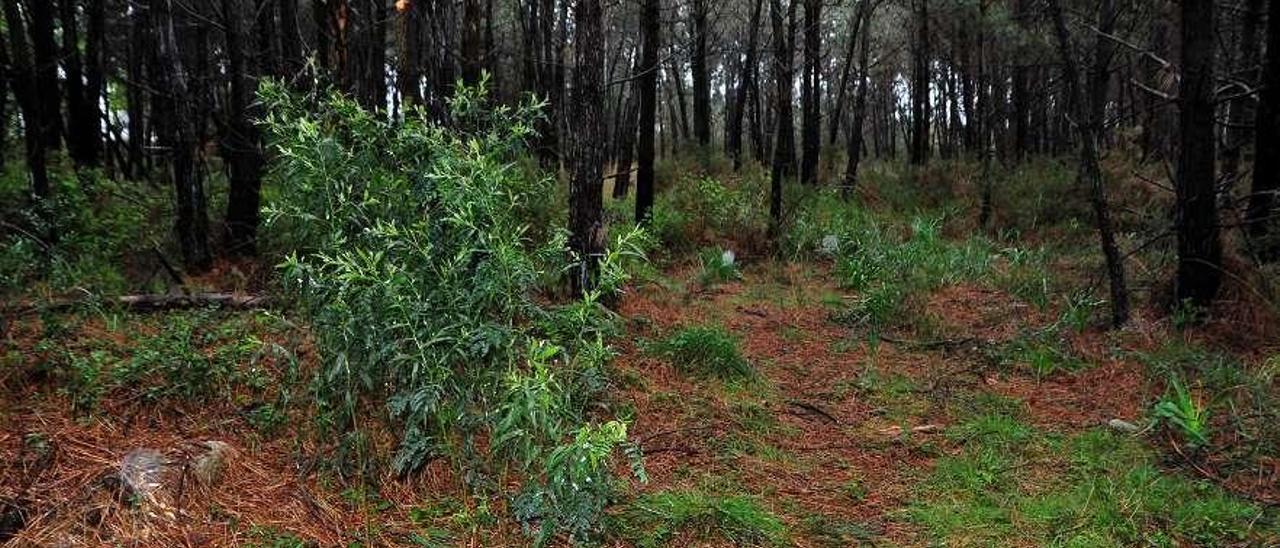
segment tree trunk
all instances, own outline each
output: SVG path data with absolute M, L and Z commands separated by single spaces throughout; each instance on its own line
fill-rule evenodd
M 930 151 L 930 103 L 929 98 L 930 76 L 930 53 L 928 23 L 928 0 L 916 0 L 919 4 L 917 15 L 917 38 L 913 46 L 912 113 L 912 122 L 910 156 L 910 163 L 914 165 L 923 165 L 927 163 Z
M 835 145 L 843 119 L 843 104 L 845 100 L 848 81 L 851 72 L 858 43 L 857 37 L 860 29 L 862 12 L 859 8 L 850 24 L 851 30 L 848 37 L 849 41 L 836 93 L 832 107 L 832 112 L 829 123 L 829 130 L 828 141 L 830 145 Z
M 105 0 L 88 0 L 87 11 L 88 24 L 84 60 L 86 80 L 84 94 L 86 99 L 84 107 L 87 124 L 86 133 L 82 138 L 85 156 L 89 165 L 98 165 L 104 150 L 102 129 L 103 119 L 102 102 L 104 95 L 106 64 L 106 29 Z
M 1256 114 L 1255 133 L 1255 161 L 1251 191 L 1246 218 L 1251 245 L 1259 259 L 1269 262 L 1280 259 L 1280 240 L 1274 232 L 1277 225 L 1277 194 L 1280 190 L 1280 13 L 1275 9 L 1273 1 L 1266 32 L 1267 52 L 1259 82 L 1262 86 Z
M 468 85 L 474 85 L 479 82 L 484 65 L 483 52 L 483 7 L 480 0 L 463 0 L 462 32 L 461 37 L 462 42 L 461 57 L 463 82 Z
M 305 67 L 306 61 L 302 45 L 302 38 L 298 20 L 298 0 L 279 0 L 281 63 L 284 76 L 287 82 L 297 80 Z
M 47 141 L 42 132 L 45 126 L 40 122 L 42 117 L 41 104 L 37 99 L 39 91 L 23 18 L 17 0 L 3 0 L 12 57 L 6 65 L 10 74 L 10 81 L 19 104 L 23 120 L 26 163 L 31 176 L 32 194 L 39 201 L 50 197 L 50 190 L 46 161 L 46 151 Z
M 1219 235 L 1215 182 L 1214 92 L 1213 68 L 1215 47 L 1213 0 L 1182 0 L 1181 41 L 1182 61 L 1181 108 L 1179 118 L 1181 148 L 1177 172 L 1175 220 L 1178 239 L 1178 265 L 1174 295 L 1179 303 L 1187 300 L 1200 307 L 1209 306 L 1220 287 L 1222 250 Z
M 710 82 L 708 72 L 707 45 L 709 30 L 706 0 L 691 0 L 691 6 L 693 41 L 691 64 L 694 119 L 694 135 L 700 145 L 707 146 L 711 141 L 711 131 Z
M 821 12 L 822 0 L 804 0 L 805 23 L 804 36 L 804 66 L 801 89 L 802 95 L 802 145 L 801 182 L 805 184 L 817 184 L 818 166 L 821 143 L 820 138 L 820 91 L 821 49 Z
M 757 61 L 756 54 L 763 0 L 754 0 L 751 18 L 749 24 L 749 35 L 744 61 L 741 67 L 738 85 L 735 89 L 734 107 L 731 112 L 732 116 L 728 122 L 726 137 L 726 147 L 733 163 L 733 167 L 735 171 L 741 168 L 742 162 L 742 127 L 744 116 L 748 108 L 748 95 L 753 85 L 753 77 Z
M 90 127 L 92 120 L 87 120 L 83 65 L 79 46 L 80 42 L 79 25 L 77 19 L 77 7 L 74 0 L 61 0 L 58 5 L 61 30 L 61 58 L 63 70 L 65 74 L 65 93 L 68 117 L 67 136 L 66 142 L 70 157 L 77 166 L 85 167 L 93 165 L 94 160 L 89 157 L 87 139 L 92 133 Z
M 859 69 L 853 118 L 849 127 L 847 143 L 847 162 L 844 180 L 841 191 L 846 200 L 851 198 L 857 183 L 858 171 L 863 151 L 863 123 L 865 116 L 869 78 L 869 56 L 871 24 L 874 0 L 863 0 L 859 10 L 860 16 L 853 26 L 855 30 L 850 37 L 851 42 L 861 40 L 861 53 L 859 57 Z
M 782 215 L 782 188 L 783 182 L 790 172 L 790 160 L 794 144 L 791 95 L 793 78 L 791 66 L 791 60 L 793 51 L 784 20 L 782 0 L 770 0 L 770 12 L 774 41 L 774 64 L 773 77 L 776 88 L 775 93 L 776 125 L 774 150 L 772 163 L 770 201 L 771 236 L 777 238 L 780 234 Z M 794 22 L 795 0 L 788 0 L 787 15 Z
M 260 188 L 263 162 L 258 129 L 254 122 L 256 115 L 251 109 L 253 103 L 252 92 L 256 79 L 249 74 L 244 49 L 245 38 L 241 32 L 242 0 L 222 0 L 229 79 L 228 113 L 229 119 L 224 127 L 222 150 L 228 169 L 229 191 L 225 220 L 225 246 L 230 255 L 252 255 L 256 253 L 256 234 L 259 222 Z M 259 72 L 264 74 L 269 67 L 259 65 Z
M 574 63 L 572 81 L 571 120 L 575 130 L 571 132 L 572 138 L 569 221 L 570 234 L 569 246 L 581 263 L 571 280 L 575 292 L 588 292 L 595 288 L 600 257 L 604 250 L 605 236 L 602 214 L 602 183 L 604 143 L 604 52 L 603 9 L 601 0 L 577 0 L 574 9 Z
M 1222 178 L 1225 184 L 1222 190 L 1222 203 L 1227 207 L 1233 207 L 1234 202 L 1233 191 L 1236 182 L 1239 177 L 1239 165 L 1242 152 L 1251 138 L 1251 132 L 1248 126 L 1255 118 L 1253 98 L 1248 96 L 1242 96 L 1228 103 L 1228 126 L 1226 130 L 1226 142 L 1222 154 Z M 1259 55 L 1258 47 L 1257 26 L 1263 15 L 1263 0 L 1246 0 L 1246 8 L 1241 17 L 1240 50 L 1239 66 L 1241 67 L 1240 78 L 1244 85 L 1252 87 L 1258 82 L 1256 67 Z
M 198 143 L 194 123 L 194 113 L 185 70 L 179 50 L 173 21 L 172 0 L 153 0 L 150 7 L 155 41 L 154 48 L 158 65 L 153 82 L 157 91 L 158 118 L 161 122 L 165 139 L 170 148 L 172 177 L 175 188 L 177 217 L 175 227 L 187 269 L 192 273 L 204 272 L 211 264 L 208 237 L 207 207 L 203 184 L 195 165 Z
M 60 145 L 63 132 L 60 103 L 62 96 L 59 92 L 59 60 L 54 35 L 53 1 L 47 0 L 39 0 L 25 3 L 31 22 L 30 30 L 37 92 L 35 99 L 40 108 L 42 128 L 41 132 L 48 148 L 56 150 Z
M 1106 263 L 1110 285 L 1113 327 L 1119 327 L 1128 321 L 1129 313 L 1128 296 L 1122 257 L 1114 238 L 1099 159 L 1101 139 L 1110 77 L 1109 63 L 1114 45 L 1108 37 L 1114 28 L 1115 18 L 1114 0 L 1101 0 L 1097 25 L 1099 32 L 1095 40 L 1093 61 L 1089 74 L 1089 87 L 1087 97 L 1081 88 L 1079 72 L 1073 54 L 1069 32 L 1058 0 L 1051 0 L 1050 5 L 1062 59 L 1063 73 L 1071 105 L 1079 120 L 1078 129 L 1081 146 L 1078 176 L 1081 184 L 1088 186 L 1101 246 Z

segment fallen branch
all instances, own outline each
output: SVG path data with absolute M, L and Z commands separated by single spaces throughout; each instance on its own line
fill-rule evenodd
M 272 301 L 268 296 L 225 293 L 196 293 L 190 294 L 159 295 L 155 294 L 124 295 L 112 298 L 104 298 L 100 302 L 106 305 L 119 307 L 134 312 L 149 312 L 180 309 L 207 307 L 229 308 L 238 310 L 259 309 L 269 306 Z M 90 296 L 75 298 L 67 298 L 44 302 L 24 303 L 2 307 L 4 315 L 23 315 L 43 311 L 62 311 L 96 300 Z
M 814 404 L 796 400 L 788 400 L 787 404 L 823 418 L 824 418 L 832 424 L 838 425 L 839 421 L 826 411 Z

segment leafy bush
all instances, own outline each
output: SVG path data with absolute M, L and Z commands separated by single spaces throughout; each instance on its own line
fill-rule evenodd
M 738 348 L 738 339 L 722 327 L 714 326 L 694 326 L 681 329 L 666 339 L 650 345 L 650 350 L 670 360 L 677 370 L 726 379 L 752 377 L 755 373 L 753 367 L 741 354 Z
M 411 472 L 438 454 L 451 457 L 467 478 L 482 478 L 514 470 L 526 477 L 524 500 L 542 501 L 542 507 L 522 513 L 579 535 L 590 529 L 600 502 L 569 503 L 554 484 L 563 439 L 576 431 L 580 443 L 609 439 L 607 454 L 620 440 L 578 427 L 590 398 L 601 385 L 601 371 L 611 354 L 603 340 L 613 332 L 614 315 L 599 303 L 626 280 L 625 262 L 640 255 L 641 232 L 622 232 L 602 259 L 597 289 L 569 303 L 553 304 L 545 297 L 579 261 L 566 252 L 566 232 L 560 227 L 537 239 L 527 220 L 538 217 L 538 195 L 552 194 L 553 180 L 522 167 L 520 160 L 540 105 L 491 108 L 482 87 L 461 89 L 451 101 L 450 128 L 434 125 L 420 112 L 409 112 L 403 121 L 390 122 L 338 94 L 313 99 L 294 96 L 272 83 L 261 93 L 269 113 L 266 125 L 277 159 L 270 180 L 281 189 L 267 216 L 291 251 L 281 265 L 286 285 L 313 326 L 317 346 L 326 365 L 314 381 L 323 429 L 358 437 L 359 414 L 373 402 L 386 401 L 385 416 L 401 430 L 400 448 L 391 462 L 397 472 Z M 484 436 L 494 441 L 485 452 L 476 441 Z
M 123 267 L 128 253 L 140 250 L 139 242 L 162 239 L 168 227 L 150 220 L 166 206 L 165 193 L 139 192 L 135 186 L 109 178 L 97 170 L 70 171 L 55 164 L 51 170 L 51 197 L 39 204 L 30 195 L 27 171 L 15 161 L 0 177 L 0 251 L 0 295 L 42 289 L 58 292 L 76 288 L 93 292 L 120 292 L 126 283 Z

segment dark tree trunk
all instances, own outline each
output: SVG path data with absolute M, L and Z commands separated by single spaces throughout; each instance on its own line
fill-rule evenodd
M 1114 45 L 1108 37 L 1114 29 L 1115 17 L 1114 0 L 1100 0 L 1097 28 L 1100 34 L 1095 38 L 1093 61 L 1090 69 L 1087 96 L 1081 88 L 1079 70 L 1074 57 L 1069 32 L 1058 0 L 1052 0 L 1050 4 L 1062 59 L 1063 74 L 1069 95 L 1070 105 L 1079 120 L 1078 129 L 1081 147 L 1078 177 L 1082 185 L 1087 185 L 1090 191 L 1096 225 L 1108 272 L 1112 310 L 1112 325 L 1118 328 L 1129 320 L 1129 307 L 1123 260 L 1114 237 L 1099 158 L 1110 75 L 1109 63 Z
M 1252 97 L 1242 95 L 1228 104 L 1228 117 L 1229 123 L 1226 129 L 1226 142 L 1222 152 L 1222 178 L 1225 184 L 1222 190 L 1222 203 L 1228 207 L 1232 207 L 1234 203 L 1233 190 L 1239 175 L 1239 165 L 1242 152 L 1251 138 L 1250 124 L 1255 116 Z M 1241 14 L 1240 52 L 1239 65 L 1242 70 L 1238 71 L 1240 80 L 1247 86 L 1255 86 L 1258 80 L 1256 68 L 1259 58 L 1257 27 L 1263 15 L 1263 0 L 1246 0 L 1246 10 Z M 1240 94 L 1238 89 L 1232 93 Z
M 283 76 L 288 80 L 295 80 L 299 78 L 305 66 L 305 58 L 302 45 L 302 37 L 298 20 L 298 0 L 279 0 L 280 34 L 280 40 Z
M 136 6 L 130 17 L 130 41 L 127 65 L 128 80 L 127 85 L 128 105 L 127 109 L 128 159 L 130 174 L 134 179 L 143 179 L 146 174 L 145 144 L 148 132 L 146 117 L 147 92 L 144 83 L 145 77 L 146 57 L 150 54 L 149 19 L 144 7 Z
M 165 140 L 169 147 L 173 182 L 175 187 L 177 216 L 175 227 L 186 267 L 190 272 L 204 272 L 211 264 L 208 237 L 207 205 L 202 181 L 196 168 L 198 140 L 195 130 L 193 106 L 187 80 L 187 76 L 178 47 L 173 19 L 173 0 L 152 0 L 151 5 L 152 28 L 154 32 L 154 49 L 158 65 L 153 83 L 157 92 L 158 118 L 162 124 Z
M 711 130 L 710 81 L 708 71 L 707 45 L 709 30 L 708 25 L 707 0 L 691 0 L 693 42 L 691 64 L 694 124 L 694 135 L 700 145 L 709 145 L 711 141 Z
M 461 75 L 464 83 L 468 85 L 474 85 L 479 82 L 484 65 L 483 50 L 484 43 L 483 26 L 483 7 L 480 0 L 463 0 L 462 28 L 461 41 Z
M 748 95 L 754 84 L 753 79 L 755 69 L 761 13 L 763 0 L 754 0 L 751 18 L 749 25 L 749 35 L 744 61 L 740 69 L 739 81 L 735 90 L 735 96 L 726 134 L 726 148 L 733 162 L 734 171 L 740 169 L 742 162 L 742 127 L 744 116 L 748 108 Z
M 1256 114 L 1255 133 L 1255 161 L 1251 191 L 1246 218 L 1251 244 L 1259 258 L 1268 262 L 1280 259 L 1280 240 L 1275 233 L 1276 227 L 1280 225 L 1277 221 L 1277 194 L 1280 190 L 1280 14 L 1273 1 L 1266 32 L 1267 52 L 1260 80 L 1262 87 Z
M 222 0 L 229 79 L 228 113 L 229 119 L 223 129 L 222 152 L 228 168 L 229 191 L 225 220 L 225 244 L 227 252 L 232 255 L 253 255 L 256 251 L 256 238 L 259 216 L 261 173 L 263 164 L 259 133 L 254 121 L 256 113 L 252 111 L 252 93 L 256 79 L 248 73 L 241 19 L 244 10 L 240 8 L 243 0 Z M 265 73 L 270 64 L 259 64 L 259 73 Z
M 680 131 L 679 136 L 682 140 L 689 138 L 690 134 L 684 87 L 684 83 L 681 64 L 678 59 L 672 54 L 670 69 L 672 82 L 674 86 L 675 100 L 679 115 L 679 125 L 677 126 Z M 675 48 L 672 47 L 673 52 Z
M 86 134 L 81 137 L 87 162 L 91 165 L 97 165 L 103 155 L 103 140 L 102 127 L 104 122 L 101 102 L 104 97 L 106 62 L 106 27 L 105 0 L 88 0 L 86 11 L 88 22 L 84 61 L 84 67 L 86 78 L 84 94 L 85 98 L 85 117 L 88 123 Z
M 37 200 L 43 200 L 51 196 L 46 161 L 46 151 L 47 141 L 42 133 L 45 125 L 40 122 L 42 117 L 41 103 L 36 99 L 39 92 L 30 48 L 27 41 L 26 26 L 17 0 L 4 0 L 4 9 L 12 56 L 6 65 L 9 78 L 20 107 L 23 120 L 26 161 L 31 177 L 32 193 Z
M 54 38 L 53 2 L 49 0 L 39 0 L 25 3 L 30 17 L 30 30 L 37 93 L 35 100 L 40 107 L 42 129 L 41 133 L 49 149 L 56 149 L 60 146 L 63 129 L 60 104 L 62 96 L 59 91 L 59 63 L 57 47 Z
M 771 176 L 770 206 L 771 236 L 776 237 L 780 234 L 782 215 L 782 187 L 784 180 L 790 173 L 791 163 L 789 159 L 793 158 L 794 138 L 792 116 L 792 86 L 793 78 L 791 64 L 793 50 L 784 18 L 782 0 L 770 0 L 770 12 L 774 41 L 774 70 L 776 123 L 775 140 Z M 794 22 L 795 0 L 789 0 L 787 8 L 787 16 Z
M 596 285 L 600 257 L 604 250 L 605 236 L 602 214 L 602 177 L 604 157 L 604 87 L 603 74 L 605 49 L 603 23 L 603 9 L 601 0 L 577 0 L 574 9 L 574 64 L 572 82 L 571 120 L 573 125 L 569 203 L 569 246 L 582 264 L 570 280 L 576 293 L 591 291 Z
M 858 171 L 863 151 L 863 125 L 866 109 L 869 75 L 869 57 L 871 22 L 874 0 L 863 0 L 859 10 L 858 22 L 853 25 L 854 34 L 849 37 L 851 42 L 861 41 L 861 52 L 859 58 L 859 73 L 853 117 L 848 130 L 846 171 L 841 191 L 845 199 L 851 198 L 857 183 Z
M 1180 95 L 1181 105 L 1179 120 L 1181 148 L 1177 174 L 1175 222 L 1177 227 L 1178 265 L 1174 295 L 1179 303 L 1188 300 L 1199 307 L 1209 306 L 1220 287 L 1222 253 L 1218 224 L 1215 178 L 1214 91 L 1213 67 L 1215 46 L 1213 0 L 1182 0 L 1181 43 L 1183 76 Z
M 61 29 L 61 57 L 63 70 L 65 74 L 65 93 L 68 117 L 67 136 L 66 142 L 69 154 L 75 164 L 82 167 L 95 165 L 96 160 L 88 150 L 92 146 L 88 141 L 93 132 L 91 128 L 93 121 L 87 111 L 88 99 L 85 92 L 83 64 L 80 52 L 80 37 L 76 3 L 72 0 L 60 0 L 59 5 L 59 14 Z
M 805 184 L 816 184 L 820 149 L 820 107 L 821 35 L 821 12 L 822 0 L 804 0 L 805 23 L 804 36 L 804 55 L 801 91 L 802 95 L 802 145 L 801 182 Z
M 862 10 L 858 9 L 850 24 L 851 31 L 848 37 L 849 41 L 842 68 L 829 122 L 829 129 L 828 142 L 833 145 L 836 143 L 839 131 L 843 122 L 843 105 L 845 100 L 848 81 L 854 62 L 854 58 L 858 44 L 857 38 L 862 22 Z
M 929 98 L 930 76 L 930 52 L 928 24 L 928 0 L 916 0 L 919 4 L 917 15 L 917 36 L 913 46 L 912 111 L 912 124 L 910 154 L 910 163 L 914 165 L 923 165 L 927 163 L 930 151 L 930 103 Z
M 1028 148 L 1029 132 L 1028 124 L 1029 120 L 1029 93 L 1028 68 L 1025 60 L 1019 56 L 1013 60 L 1010 108 L 1010 122 L 1012 126 L 1013 135 L 1011 146 L 1010 158 L 1015 162 L 1021 162 L 1026 156 Z M 1027 10 L 1026 4 L 1031 0 L 1015 0 L 1014 15 L 1018 28 L 1022 28 L 1026 26 Z

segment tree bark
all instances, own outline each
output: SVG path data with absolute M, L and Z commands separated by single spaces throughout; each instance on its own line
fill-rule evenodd
M 252 92 L 257 79 L 249 74 L 244 47 L 245 38 L 242 33 L 242 0 L 222 0 L 228 67 L 227 76 L 229 80 L 228 113 L 229 119 L 223 128 L 222 151 L 228 168 L 229 191 L 225 220 L 225 247 L 230 256 L 256 254 L 256 239 L 259 217 L 261 175 L 263 162 L 259 132 L 254 120 Z M 269 67 L 260 65 L 259 72 L 264 74 Z
M 1234 202 L 1232 192 L 1239 175 L 1239 165 L 1242 152 L 1251 138 L 1251 128 L 1247 127 L 1253 120 L 1255 116 L 1253 97 L 1240 96 L 1228 104 L 1228 126 L 1226 130 L 1226 142 L 1222 152 L 1222 169 L 1224 185 L 1222 192 L 1224 206 L 1231 207 Z M 1247 86 L 1255 86 L 1258 80 L 1256 67 L 1259 55 L 1257 29 L 1259 22 L 1263 15 L 1263 0 L 1246 0 L 1246 8 L 1241 16 L 1240 23 L 1241 27 L 1239 51 L 1240 80 Z
M 1255 161 L 1251 190 L 1246 217 L 1249 238 L 1255 254 L 1263 261 L 1269 262 L 1280 260 L 1280 240 L 1274 232 L 1279 224 L 1276 220 L 1278 199 L 1277 194 L 1280 190 L 1280 13 L 1275 9 L 1273 1 L 1266 32 L 1267 51 L 1260 82 L 1262 86 L 1254 125 Z
M 709 32 L 707 0 L 691 0 L 691 9 L 693 36 L 693 42 L 691 63 L 694 125 L 694 136 L 700 145 L 707 146 L 711 141 L 711 130 L 710 81 L 708 73 L 707 45 Z
M 86 160 L 89 165 L 98 165 L 103 155 L 104 147 L 102 130 L 103 122 L 103 114 L 101 102 L 104 98 L 106 64 L 107 54 L 105 0 L 88 0 L 86 11 L 88 22 L 84 61 L 84 66 L 86 79 L 84 93 L 85 99 L 85 117 L 88 125 L 86 133 L 82 138 Z
M 912 125 L 910 153 L 910 164 L 915 165 L 923 165 L 927 163 L 930 151 L 930 103 L 929 99 L 930 77 L 930 52 L 928 22 L 928 0 L 917 0 L 919 7 L 916 17 L 917 37 L 913 47 L 912 110 Z
M 1127 286 L 1122 257 L 1114 237 L 1099 159 L 1101 141 L 1110 76 L 1109 63 L 1114 45 L 1108 37 L 1114 28 L 1115 18 L 1115 0 L 1101 0 L 1097 23 L 1098 35 L 1095 39 L 1093 59 L 1090 70 L 1087 96 L 1081 88 L 1079 72 L 1072 50 L 1069 32 L 1058 0 L 1051 0 L 1050 5 L 1062 59 L 1063 73 L 1070 100 L 1070 106 L 1079 120 L 1077 127 L 1080 140 L 1080 161 L 1078 179 L 1089 188 L 1097 230 L 1108 273 L 1112 311 L 1112 326 L 1119 327 L 1128 322 L 1129 312 Z
M 154 48 L 158 64 L 153 84 L 157 92 L 158 116 L 164 129 L 163 134 L 170 148 L 170 163 L 176 199 L 176 229 L 186 268 L 193 273 L 204 272 L 211 264 L 208 237 L 207 205 L 203 184 L 195 165 L 198 143 L 194 125 L 194 113 L 185 70 L 179 50 L 173 20 L 173 0 L 152 0 L 151 5 L 151 24 L 155 37 Z
M 570 232 L 569 245 L 581 263 L 571 279 L 574 292 L 587 292 L 594 289 L 597 279 L 600 257 L 604 250 L 605 236 L 602 214 L 602 179 L 604 155 L 604 41 L 602 0 L 577 0 L 573 10 L 574 28 L 574 64 L 572 78 L 571 120 L 575 128 L 572 135 L 569 223 Z
M 802 143 L 801 182 L 805 184 L 817 184 L 820 143 L 820 112 L 821 32 L 821 12 L 822 0 L 804 0 L 805 23 L 804 36 L 804 66 L 801 89 L 802 97 Z
M 4 9 L 12 56 L 7 72 L 21 111 L 23 120 L 26 163 L 31 176 L 32 194 L 39 201 L 50 197 L 51 192 L 47 170 L 46 157 L 47 139 L 43 136 L 42 107 L 36 96 L 40 92 L 27 39 L 26 27 L 17 0 L 4 0 Z
M 1177 172 L 1175 221 L 1177 228 L 1178 265 L 1175 283 L 1175 296 L 1178 302 L 1188 301 L 1203 308 L 1211 304 L 1220 286 L 1222 250 L 1219 235 L 1215 181 L 1214 91 L 1213 69 L 1215 45 L 1213 0 L 1183 0 L 1181 30 L 1183 76 L 1180 95 L 1181 105 L 1179 119 L 1181 147 Z
M 55 150 L 60 147 L 63 128 L 60 105 L 62 96 L 59 89 L 59 56 L 54 37 L 53 1 L 48 0 L 24 3 L 30 18 L 31 51 L 33 56 L 37 93 L 35 100 L 40 108 L 42 128 L 41 133 L 46 142 L 47 148 Z
M 735 95 L 731 117 L 728 121 L 727 138 L 726 148 L 732 160 L 735 171 L 741 168 L 742 162 L 742 126 L 744 117 L 748 107 L 749 93 L 753 85 L 753 78 L 757 61 L 756 54 L 763 0 L 754 0 L 749 25 L 749 34 L 744 62 L 740 68 L 739 82 L 734 91 Z
M 649 219 L 654 197 L 654 165 L 655 131 L 657 108 L 657 85 L 660 68 L 658 56 L 660 49 L 660 0 L 643 0 L 640 22 L 642 36 L 640 76 L 637 85 L 639 98 L 638 139 L 637 152 L 638 158 L 636 190 L 635 222 L 646 223 Z
M 874 0 L 862 0 L 859 13 L 858 23 L 853 26 L 855 32 L 850 37 L 851 42 L 861 39 L 861 52 L 859 58 L 859 69 L 853 118 L 848 129 L 846 169 L 844 180 L 841 190 L 843 196 L 846 200 L 851 198 L 857 183 L 858 171 L 863 150 L 863 124 L 865 116 L 869 78 L 869 58 L 871 22 Z
M 791 61 L 793 51 L 791 42 L 788 38 L 789 30 L 785 27 L 782 0 L 770 0 L 770 14 L 773 30 L 774 50 L 773 77 L 775 85 L 776 135 L 775 139 L 771 176 L 770 204 L 771 236 L 776 238 L 780 233 L 782 217 L 782 186 L 785 178 L 789 175 L 793 154 L 794 140 L 792 116 L 792 86 L 793 80 Z M 795 0 L 789 0 L 786 10 L 790 20 L 794 22 Z

